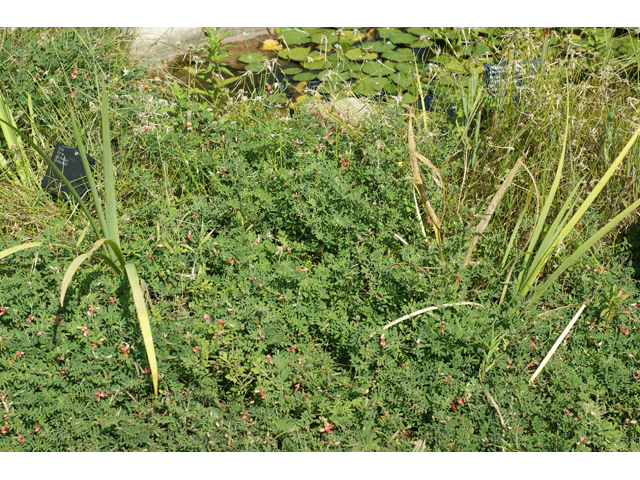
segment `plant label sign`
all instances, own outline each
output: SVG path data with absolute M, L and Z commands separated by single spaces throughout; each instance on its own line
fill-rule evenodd
M 80 154 L 77 148 L 69 147 L 57 141 L 51 159 L 75 189 L 79 196 L 83 198 L 86 193 L 88 188 L 85 173 Z M 70 199 L 74 204 L 76 201 L 69 190 L 57 176 L 49 166 L 41 183 L 42 189 L 59 198 Z M 95 160 L 88 153 L 86 156 L 92 171 L 95 164 Z

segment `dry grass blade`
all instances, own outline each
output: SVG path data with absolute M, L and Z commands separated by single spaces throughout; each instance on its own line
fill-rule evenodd
M 579 317 L 586 306 L 586 304 L 583 304 L 571 321 L 560 335 L 555 343 L 539 366 L 534 373 L 529 381 L 529 385 L 533 382 L 553 355 L 562 341 L 566 338 L 566 336 L 569 332 Z
M 471 302 L 457 302 L 459 303 L 444 304 L 442 305 L 429 307 L 424 309 L 413 312 L 398 319 L 384 326 L 383 331 L 405 320 L 427 312 L 443 308 L 455 306 L 462 306 L 466 305 L 471 306 L 477 306 L 483 308 L 483 305 L 477 303 Z
M 484 217 L 478 226 L 472 238 L 472 242 L 468 249 L 461 266 L 461 270 L 465 268 L 468 264 L 479 239 L 482 234 L 488 225 L 494 212 L 509 186 L 522 166 L 522 159 L 519 159 L 509 173 L 498 190 L 488 206 L 484 214 Z M 460 282 L 460 272 L 456 277 L 456 283 Z
M 413 174 L 414 182 L 419 192 L 428 214 L 427 222 L 431 228 L 435 226 L 439 231 L 440 226 L 440 222 L 427 196 L 419 169 L 418 158 L 413 131 L 412 118 L 412 112 L 409 118 L 408 141 L 409 155 Z M 439 172 L 437 174 L 439 178 Z

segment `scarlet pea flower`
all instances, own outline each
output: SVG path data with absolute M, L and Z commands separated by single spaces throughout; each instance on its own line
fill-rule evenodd
M 296 348 L 297 350 L 297 345 L 294 344 L 294 346 L 293 344 L 290 350 L 293 353 L 295 353 Z
M 300 143 L 298 140 L 295 140 L 294 145 L 296 147 L 298 147 Z M 6 85 L 5 88 L 7 88 Z
M 340 163 L 342 167 L 342 168 L 346 168 L 350 163 L 349 161 L 343 158 L 341 158 Z
M 129 354 L 128 356 L 128 350 L 127 352 L 128 348 L 125 346 L 121 347 L 122 354 L 123 352 L 128 358 Z
M 187 128 L 188 130 L 192 130 L 192 123 L 189 121 L 187 121 Z
M 7 309 L 8 311 L 8 309 L 4 307 L 0 307 L 0 316 L 4 314 Z
M 209 315 L 205 313 L 204 315 L 204 319 L 208 324 L 210 320 L 210 316 Z
M 88 316 L 92 316 L 91 315 L 95 310 L 95 308 L 91 305 L 88 310 L 87 313 Z
M 261 389 L 259 393 L 260 393 L 261 397 L 264 399 L 266 397 L 266 393 Z
M 151 369 L 150 366 L 146 366 L 145 368 L 145 372 L 148 373 L 152 370 Z
M 197 345 L 195 348 L 194 346 L 193 352 L 197 353 L 200 349 L 199 345 L 198 347 Z
M 465 401 L 461 398 L 460 398 L 457 400 L 458 404 L 461 404 Z
M 267 355 L 266 357 L 270 364 L 273 364 L 274 363 L 272 359 L 271 355 Z
M 530 345 L 532 349 L 535 349 L 535 343 L 531 342 Z
M 6 434 L 8 430 L 6 426 L 4 426 L 0 429 L 0 433 L 5 434 Z
M 16 351 L 15 356 L 20 357 L 22 357 L 24 354 L 24 352 L 22 352 Z
M 325 426 L 324 427 L 319 429 L 319 432 L 322 433 L 326 432 L 327 433 L 332 433 L 333 425 L 329 424 L 325 424 Z
M 78 73 L 77 69 L 75 70 L 71 73 L 71 77 L 74 79 L 78 78 L 77 77 L 77 73 Z
M 510 359 L 508 359 L 508 363 L 511 364 L 514 362 Z
M 298 391 L 300 387 L 300 386 L 299 382 L 298 384 L 295 384 L 295 388 L 294 391 Z
M 384 337 L 384 333 L 382 336 L 381 334 L 381 338 L 380 345 L 384 347 L 385 345 L 386 347 L 386 341 Z
M 269 93 L 272 93 L 272 89 L 271 85 L 267 83 L 266 86 Z
M 456 407 L 454 402 L 451 402 L 451 408 L 453 411 L 457 410 L 457 407 Z
M 95 341 L 92 345 L 92 348 L 97 348 L 98 345 Z
M 36 424 L 35 426 L 34 424 L 34 433 L 37 433 L 39 431 L 40 427 Z
M 19 443 L 23 443 L 24 441 L 24 437 L 21 435 L 19 435 L 17 439 Z
M 113 304 L 115 303 L 115 301 L 114 297 L 110 296 L 110 303 Z
M 70 98 L 74 98 L 77 97 L 77 94 L 75 90 L 70 94 Z
M 234 261 L 234 259 L 229 259 L 228 262 L 233 265 Z

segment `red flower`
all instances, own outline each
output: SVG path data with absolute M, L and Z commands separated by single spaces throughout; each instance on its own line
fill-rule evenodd
M 195 348 L 194 346 L 193 352 L 197 353 L 200 349 L 199 345 L 198 347 L 197 345 Z
M 453 411 L 457 410 L 457 408 L 454 402 L 451 402 L 451 408 Z
M 266 397 L 266 393 L 261 389 L 259 393 L 260 393 L 261 397 L 264 399 Z
M 232 266 L 234 263 L 234 259 L 229 259 L 228 261 Z
M 187 121 L 187 128 L 188 130 L 192 130 L 192 123 L 189 121 Z
M 329 424 L 325 424 L 325 426 L 324 427 L 319 429 L 319 432 L 322 433 L 326 432 L 327 433 L 333 433 L 332 430 L 334 428 L 333 425 Z
M 70 98 L 74 98 L 77 97 L 77 94 L 75 90 L 70 94 Z
M 535 343 L 531 342 L 530 345 L 532 349 L 535 349 Z
M 34 424 L 34 433 L 37 433 L 39 431 L 40 427 L 36 424 L 35 426 Z
M 349 161 L 343 158 L 341 158 L 340 163 L 342 167 L 342 168 L 346 168 L 350 163 Z
M 272 359 L 271 355 L 266 355 L 266 357 L 270 364 L 273 364 L 274 363 Z
M 461 398 L 460 398 L 457 400 L 458 404 L 461 404 L 465 401 Z
M 297 348 L 297 347 L 294 343 L 294 346 L 293 344 L 290 351 L 293 353 L 295 353 L 295 351 Z
M 4 427 L 0 428 L 0 432 L 3 434 L 6 434 L 8 430 L 6 426 L 2 426 Z
M 92 345 L 92 348 L 97 348 L 98 345 L 95 341 Z
M 210 316 L 209 315 L 205 313 L 204 316 L 205 321 L 206 321 L 208 324 L 210 320 Z
M 78 78 L 77 77 L 78 72 L 77 69 L 75 70 L 71 73 L 71 77 L 74 79 Z
M 386 341 L 384 337 L 384 334 L 382 334 L 381 337 L 380 345 L 384 347 L 385 345 L 386 347 Z
M 295 384 L 295 388 L 294 391 L 298 391 L 300 387 L 300 386 L 299 382 L 298 384 Z
M 24 441 L 24 437 L 21 435 L 20 434 L 17 438 L 17 439 L 19 443 L 23 443 Z

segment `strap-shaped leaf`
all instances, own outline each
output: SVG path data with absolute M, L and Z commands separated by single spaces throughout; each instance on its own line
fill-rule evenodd
M 94 244 L 92 248 L 86 253 L 80 255 L 74 259 L 66 271 L 62 281 L 60 303 L 63 307 L 64 298 L 69 284 L 73 276 L 79 267 L 83 262 L 91 257 L 91 255 L 105 243 L 109 245 L 115 253 L 118 259 L 121 263 L 121 265 L 125 265 L 125 260 L 117 244 L 111 240 L 107 239 L 99 239 Z M 122 272 L 111 261 L 110 265 L 117 275 Z
M 150 367 L 155 396 L 157 396 L 158 392 L 158 373 L 152 334 L 144 297 L 135 265 L 126 263 L 125 268 L 131 289 L 137 314 Z
M 39 246 L 43 243 L 41 242 L 31 242 L 33 243 L 29 243 L 15 246 L 4 250 L 0 252 L 0 259 L 17 252 L 26 249 Z

